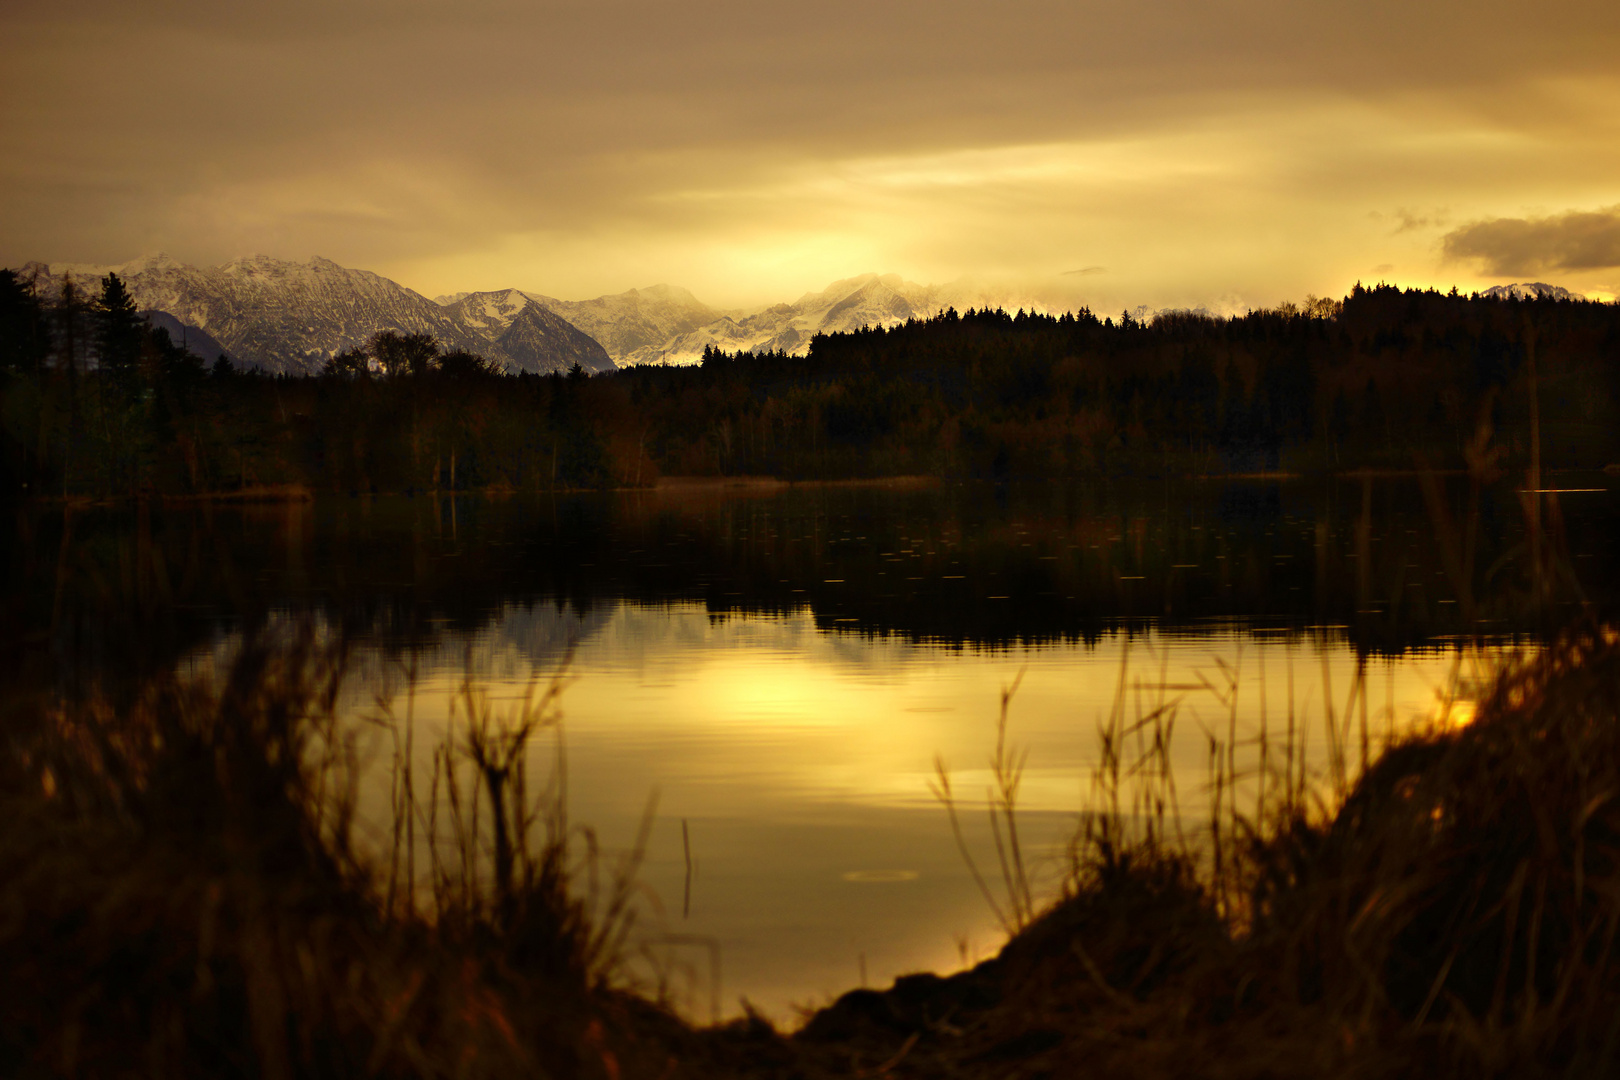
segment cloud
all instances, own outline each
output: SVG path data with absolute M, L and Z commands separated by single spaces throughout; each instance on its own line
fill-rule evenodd
M 1404 208 L 1398 208 L 1394 215 L 1399 223 L 1391 235 L 1396 235 L 1445 225 L 1449 217 L 1442 211 L 1433 211 L 1426 214 Z
M 1077 269 L 1062 272 L 1062 276 L 1090 276 L 1107 273 L 1107 268 L 1099 265 L 1095 265 Z
M 1620 266 L 1620 205 L 1592 211 L 1571 211 L 1547 217 L 1527 218 L 1500 218 L 1470 223 L 1447 234 L 1443 239 L 1443 252 L 1448 261 L 1478 260 L 1486 272 L 1494 276 L 1534 275 L 1542 272 L 1590 270 Z
M 972 0 L 815 0 L 775 5 L 743 0 L 463 0 L 288 0 L 272 5 L 222 5 L 212 1 L 8 0 L 0 5 L 0 100 L 13 104 L 0 127 L 0 266 L 38 258 L 114 263 L 157 249 L 200 264 L 257 252 L 301 259 L 316 254 L 388 274 L 430 294 L 515 285 L 577 298 L 659 280 L 678 281 L 721 305 L 761 303 L 873 267 L 921 280 L 1016 277 L 1110 303 L 1196 306 L 1226 292 L 1265 298 L 1345 287 L 1367 264 L 1428 262 L 1434 239 L 1456 226 L 1437 207 L 1605 206 L 1620 199 L 1620 128 L 1609 105 L 1619 94 L 1620 5 L 1611 0 L 1560 0 L 1558 18 L 1524 20 L 1520 0 L 1365 0 L 1351 7 L 1280 0 L 1006 1 L 989 20 Z M 1078 251 L 1107 274 L 1061 274 Z

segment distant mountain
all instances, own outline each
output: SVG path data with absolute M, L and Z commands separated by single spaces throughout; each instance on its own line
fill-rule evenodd
M 285 373 L 313 372 L 339 351 L 359 346 L 379 330 L 431 334 L 445 346 L 469 350 L 518 371 L 564 372 L 576 364 L 594 374 L 622 365 L 697 362 L 706 348 L 804 354 L 814 336 L 926 319 L 950 307 L 1045 310 L 1040 303 L 962 282 L 923 286 L 894 275 L 864 274 L 835 282 L 790 303 L 726 311 L 707 306 L 685 289 L 664 284 L 574 302 L 518 289 L 451 293 L 432 300 L 372 272 L 345 268 L 318 256 L 303 264 L 254 255 L 217 267 L 195 268 L 160 254 L 113 266 L 29 263 L 22 268 L 48 299 L 58 294 L 67 275 L 93 293 L 107 272 L 118 272 L 148 319 L 208 361 L 225 352 L 236 362 Z M 1516 299 L 1585 299 L 1563 287 L 1537 282 L 1494 286 L 1483 296 Z M 1181 310 L 1141 307 L 1129 314 L 1144 321 Z M 1200 307 L 1193 314 L 1217 314 Z
M 517 369 L 540 372 L 564 371 L 577 361 L 590 370 L 609 370 L 614 366 L 603 350 L 562 320 L 546 318 L 541 305 L 527 305 L 543 314 L 528 317 L 507 348 L 500 340 L 513 320 L 500 327 L 501 334 L 488 334 L 489 319 L 473 320 L 463 308 L 443 306 L 372 272 L 350 269 L 318 257 L 302 264 L 255 255 L 217 267 L 197 268 L 160 255 L 110 267 L 32 263 L 22 268 L 47 296 L 59 290 L 64 276 L 70 274 L 90 291 L 107 271 L 120 273 L 140 309 L 168 314 L 187 335 L 200 330 L 235 361 L 274 372 L 299 373 L 316 371 L 329 356 L 362 344 L 378 330 L 431 334 L 445 346 L 464 349 Z
M 599 341 L 534 298 L 515 289 L 502 291 L 463 293 L 452 303 L 440 305 L 442 309 L 491 340 L 521 369 L 532 371 L 567 371 L 577 362 L 586 372 L 595 373 L 613 370 L 616 366 Z
M 564 301 L 539 293 L 516 290 L 478 294 L 461 292 L 435 297 L 435 303 L 452 308 L 475 296 L 499 297 L 500 314 L 492 310 L 489 318 L 511 317 L 525 298 L 544 307 L 594 338 L 618 365 L 654 362 L 664 357 L 664 346 L 672 339 L 719 320 L 725 314 L 701 302 L 683 288 L 662 284 L 586 300 Z
M 108 271 L 120 273 L 140 309 L 209 360 L 223 352 L 236 362 L 284 373 L 313 372 L 337 352 L 361 345 L 378 330 L 431 334 L 447 347 L 463 348 L 520 371 L 559 372 L 578 364 L 591 373 L 613 370 L 619 364 L 696 362 L 709 345 L 725 350 L 806 352 L 813 336 L 927 318 L 949 307 L 1039 307 L 963 283 L 921 286 L 894 275 L 866 274 L 836 282 L 791 302 L 726 312 L 704 304 L 684 289 L 664 284 L 572 302 L 518 289 L 453 293 L 431 300 L 386 278 L 320 258 L 300 263 L 255 256 L 201 269 L 159 254 L 115 266 L 31 263 L 23 268 L 48 298 L 58 292 L 68 274 L 91 292 Z
M 803 354 L 816 334 L 855 330 L 867 326 L 891 326 L 931 316 L 949 307 L 1005 306 L 1010 300 L 966 285 L 920 286 L 893 275 L 868 274 L 835 282 L 820 292 L 805 294 L 795 301 L 758 309 L 720 312 L 701 304 L 685 290 L 662 286 L 587 301 L 564 302 L 529 294 L 598 338 L 620 364 L 696 362 L 708 345 L 728 351 L 775 351 Z
M 684 288 L 661 284 L 584 301 L 563 301 L 532 293 L 528 295 L 599 341 L 617 362 L 633 364 L 648 362 L 662 358 L 665 345 L 672 339 L 714 322 L 723 313 L 702 303 Z
M 1540 282 L 1534 283 L 1518 283 L 1491 287 L 1482 292 L 1481 296 L 1503 299 L 1532 299 L 1545 298 L 1563 300 L 1585 300 L 1584 294 L 1575 293 L 1565 288 Z
M 199 328 L 187 325 L 167 312 L 156 310 L 146 310 L 143 314 L 151 326 L 166 330 L 174 344 L 181 346 L 210 364 L 222 355 L 229 356 L 231 352 L 210 335 Z

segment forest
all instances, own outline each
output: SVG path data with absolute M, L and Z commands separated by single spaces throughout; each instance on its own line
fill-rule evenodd
M 506 374 L 479 356 L 444 349 L 430 337 L 382 331 L 309 377 L 274 376 L 193 355 L 145 321 L 116 274 L 46 304 L 15 271 L 0 270 L 0 479 L 12 497 L 199 496 L 296 488 L 313 492 L 532 491 L 648 486 L 664 475 L 847 479 L 908 475 L 988 479 L 1339 473 L 1360 470 L 1466 470 L 1480 477 L 1527 465 L 1597 469 L 1620 460 L 1620 305 L 1552 299 L 1516 300 L 1358 284 L 1342 301 L 1313 298 L 1228 319 L 1173 313 L 1150 319 L 954 310 L 903 325 L 815 337 L 806 356 L 708 350 L 699 365 L 634 367 L 607 374 Z

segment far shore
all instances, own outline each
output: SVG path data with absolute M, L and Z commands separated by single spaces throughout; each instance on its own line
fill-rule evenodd
M 411 491 L 323 492 L 359 498 L 388 497 L 469 497 L 509 498 L 521 495 L 585 494 L 594 492 L 645 493 L 663 497 L 730 495 L 766 495 L 794 489 L 850 489 L 867 488 L 907 491 L 931 490 L 971 478 L 905 474 L 892 476 L 834 479 L 787 479 L 764 475 L 717 476 L 697 475 L 664 475 L 649 485 L 602 488 L 560 487 L 529 491 L 502 484 L 456 490 L 430 489 Z M 1438 477 L 1468 476 L 1467 469 L 1360 468 L 1322 473 L 1283 470 L 1153 476 L 1013 477 L 1011 482 L 1094 483 L 1100 481 L 1159 481 L 1291 483 L 1328 480 L 1357 481 L 1412 479 L 1426 475 Z M 259 484 L 218 491 L 178 493 L 142 492 L 132 494 L 97 496 L 75 494 L 40 496 L 28 501 L 77 507 L 106 506 L 149 500 L 172 506 L 218 503 L 301 503 L 313 501 L 318 492 L 303 483 Z M 1601 467 L 1543 466 L 1542 474 L 1596 473 L 1620 477 L 1620 463 Z
M 690 490 L 725 490 L 769 492 L 795 488 L 865 488 L 869 487 L 905 490 L 920 490 L 938 487 L 947 481 L 943 477 L 911 474 L 895 476 L 828 480 L 821 479 L 789 480 L 767 476 L 662 476 L 657 481 L 653 489 L 662 492 L 678 492 Z M 646 490 L 632 488 L 620 490 Z

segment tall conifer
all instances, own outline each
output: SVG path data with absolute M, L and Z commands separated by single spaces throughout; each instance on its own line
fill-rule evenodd
M 98 364 L 120 382 L 130 382 L 139 364 L 145 330 L 145 325 L 124 283 L 114 272 L 103 278 L 102 291 L 96 311 L 95 336 Z

